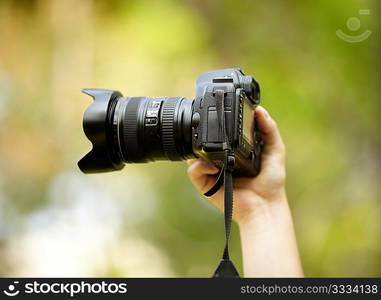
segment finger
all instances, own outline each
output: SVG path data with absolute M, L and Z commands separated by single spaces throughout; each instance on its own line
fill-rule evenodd
M 214 175 L 218 173 L 219 169 L 213 165 L 205 161 L 199 159 L 195 161 L 191 163 L 191 164 L 188 168 L 188 175 L 192 178 L 196 179 L 203 176 L 208 175 Z
M 261 132 L 264 145 L 263 153 L 265 154 L 284 153 L 284 145 L 277 126 L 276 122 L 272 119 L 267 111 L 263 107 L 259 106 L 255 110 L 255 114 L 258 127 Z
M 212 186 L 216 179 L 215 178 L 215 174 L 220 170 L 214 166 L 206 162 L 201 160 L 198 160 L 194 162 L 188 167 L 188 174 L 192 183 L 194 184 L 196 188 L 200 190 L 201 194 L 205 192 Z
M 186 162 L 188 165 L 192 165 L 194 163 L 198 161 L 198 159 L 194 158 L 196 159 L 190 159 L 186 160 Z

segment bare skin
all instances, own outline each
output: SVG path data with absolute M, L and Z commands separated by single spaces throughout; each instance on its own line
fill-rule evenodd
M 287 199 L 285 188 L 285 147 L 275 122 L 263 107 L 256 107 L 255 115 L 263 140 L 262 164 L 260 174 L 254 178 L 234 178 L 234 198 L 233 219 L 239 226 L 241 238 L 244 272 L 245 277 L 303 277 L 303 272 L 297 246 L 292 218 Z M 187 160 L 188 166 L 188 174 L 192 182 L 200 193 L 204 193 L 212 187 L 216 180 L 216 175 L 219 170 L 214 166 L 199 159 Z M 211 197 L 205 197 L 223 212 L 223 189 L 221 189 Z

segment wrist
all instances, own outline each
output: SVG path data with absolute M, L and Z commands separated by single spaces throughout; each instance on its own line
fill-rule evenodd
M 247 211 L 237 222 L 240 229 L 244 229 L 247 227 L 255 226 L 257 227 L 261 224 L 265 224 L 269 222 L 274 219 L 283 218 L 289 214 L 289 208 L 286 193 L 284 187 L 277 192 L 268 198 L 264 198 L 257 195 L 252 196 L 260 199 L 251 202 L 254 203 L 249 207 Z

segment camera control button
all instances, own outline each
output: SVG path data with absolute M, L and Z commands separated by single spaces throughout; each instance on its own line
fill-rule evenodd
M 197 128 L 200 122 L 200 114 L 196 112 L 196 113 L 193 114 L 192 119 L 192 127 Z

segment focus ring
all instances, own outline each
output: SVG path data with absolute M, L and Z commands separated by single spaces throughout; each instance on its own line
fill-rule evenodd
M 138 113 L 139 105 L 141 101 L 138 101 L 141 99 L 127 99 L 129 100 L 126 106 L 125 114 L 123 122 L 124 142 L 125 157 L 128 162 L 137 162 L 142 158 L 139 154 L 138 129 Z
M 179 102 L 180 98 L 168 98 L 163 104 L 161 127 L 162 142 L 164 153 L 169 160 L 180 160 L 179 156 L 177 152 L 175 137 L 176 132 L 175 131 L 175 119 L 176 107 Z

